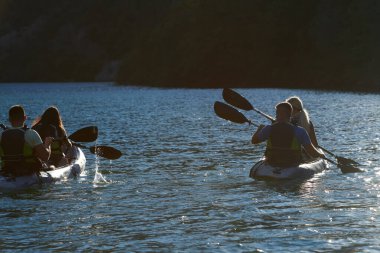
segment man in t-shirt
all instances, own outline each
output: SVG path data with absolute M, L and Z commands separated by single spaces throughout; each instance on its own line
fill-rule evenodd
M 252 137 L 252 143 L 257 144 L 267 140 L 267 145 L 265 154 L 267 162 L 272 166 L 285 167 L 296 165 L 302 162 L 302 155 L 301 146 L 303 146 L 307 153 L 313 157 L 324 157 L 324 154 L 318 151 L 312 144 L 308 134 L 307 134 L 306 130 L 301 127 L 295 126 L 290 123 L 292 108 L 291 104 L 287 102 L 283 102 L 276 105 L 276 121 L 274 124 L 266 126 L 261 125 Z
M 10 107 L 9 114 L 9 120 L 12 127 L 4 130 L 0 135 L 0 146 L 1 168 L 1 172 L 6 175 L 19 176 L 30 174 L 39 170 L 42 166 L 41 161 L 45 162 L 49 159 L 50 153 L 50 146 L 52 141 L 52 137 L 46 137 L 43 143 L 37 132 L 24 126 L 27 117 L 22 106 L 18 105 Z

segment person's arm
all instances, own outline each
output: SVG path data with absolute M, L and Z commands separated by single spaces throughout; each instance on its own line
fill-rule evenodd
M 300 127 L 296 127 L 296 135 L 300 142 L 302 146 L 303 146 L 307 153 L 313 157 L 325 157 L 324 154 L 317 150 L 312 143 L 310 138 L 307 132 L 304 128 Z
M 47 162 L 49 158 L 51 153 L 51 149 L 50 146 L 52 142 L 53 138 L 51 137 L 46 137 L 44 143 L 38 145 L 33 148 L 34 154 L 37 158 L 45 162 Z
M 48 161 L 51 152 L 50 147 L 51 144 L 53 139 L 52 137 L 46 137 L 44 143 L 42 142 L 41 138 L 37 132 L 35 130 L 29 129 L 26 134 L 25 137 L 26 142 L 33 148 L 33 153 L 35 157 L 45 162 Z
M 325 155 L 316 149 L 313 144 L 307 144 L 309 145 L 304 145 L 304 147 L 307 153 L 313 157 L 319 157 L 324 158 L 325 156 Z
M 314 146 L 314 147 L 318 147 L 319 145 L 317 141 L 317 137 L 316 136 L 314 127 L 312 122 L 310 121 L 309 120 L 310 124 L 310 137 L 311 141 Z
M 260 125 L 256 131 L 253 135 L 251 140 L 252 144 L 258 144 L 262 142 L 263 141 L 264 141 L 261 137 L 260 139 L 260 134 L 262 130 L 265 126 L 264 125 Z

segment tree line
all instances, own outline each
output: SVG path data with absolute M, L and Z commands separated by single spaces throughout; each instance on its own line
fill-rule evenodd
M 379 91 L 380 74 L 378 70 L 380 34 L 376 31 L 380 23 L 380 2 L 373 0 L 292 0 L 286 1 L 270 0 L 113 0 L 49 1 L 45 0 L 0 0 L 0 82 L 57 81 L 114 81 L 123 84 L 162 86 L 209 87 L 282 87 Z

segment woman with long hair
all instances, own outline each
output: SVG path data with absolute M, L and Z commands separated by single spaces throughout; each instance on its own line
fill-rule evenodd
M 304 109 L 303 103 L 301 99 L 297 96 L 289 97 L 289 98 L 285 100 L 291 104 L 293 108 L 291 122 L 295 125 L 302 127 L 306 130 L 310 137 L 312 144 L 316 147 L 318 147 L 318 144 L 316 136 L 312 122 L 310 120 L 309 115 L 306 109 Z
M 66 132 L 59 112 L 56 106 L 52 106 L 47 108 L 41 116 L 35 120 L 32 129 L 36 130 L 42 138 L 49 137 L 53 137 L 54 140 L 51 146 L 51 154 L 49 160 L 49 164 L 56 166 L 62 166 L 68 163 L 68 161 L 64 155 L 71 146 L 70 142 L 67 138 Z

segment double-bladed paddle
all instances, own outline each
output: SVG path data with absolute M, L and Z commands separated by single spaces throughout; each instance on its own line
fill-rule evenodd
M 267 114 L 266 114 L 255 108 L 253 106 L 248 100 L 232 89 L 226 88 L 224 89 L 223 90 L 223 97 L 226 102 L 240 109 L 245 110 L 247 111 L 252 110 L 256 112 L 270 120 L 272 122 L 276 121 L 275 120 L 274 118 Z M 320 148 L 327 153 L 336 158 L 339 164 L 348 165 L 358 165 L 360 164 L 351 159 L 342 157 L 334 154 L 330 151 L 320 146 L 318 147 Z
M 92 142 L 96 140 L 98 136 L 98 130 L 97 126 L 90 126 L 78 130 L 72 134 L 68 137 L 72 142 L 73 145 L 90 150 L 90 152 L 97 155 L 108 159 L 113 160 L 120 158 L 122 154 L 120 151 L 112 147 L 101 145 L 88 147 L 81 144 L 75 143 L 78 142 Z
M 223 119 L 236 123 L 241 124 L 248 123 L 253 125 L 258 126 L 258 124 L 254 123 L 248 119 L 247 120 L 246 116 L 234 108 L 224 103 L 217 101 L 214 104 L 214 110 L 217 115 L 218 116 Z M 349 164 L 343 164 L 338 161 L 338 163 L 335 162 L 330 159 L 323 157 L 323 159 L 324 159 L 335 165 L 340 169 L 342 173 L 346 173 L 363 172 L 362 170 L 353 166 Z

